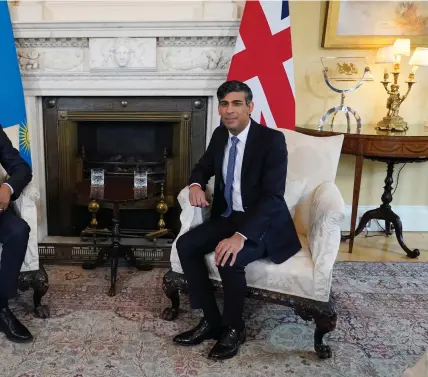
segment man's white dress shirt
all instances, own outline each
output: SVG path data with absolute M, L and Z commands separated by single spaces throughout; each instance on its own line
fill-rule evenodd
M 251 119 L 246 128 L 240 133 L 236 136 L 239 140 L 236 146 L 237 150 L 234 173 L 234 178 L 232 188 L 232 207 L 233 211 L 245 212 L 243 208 L 242 202 L 241 189 L 241 175 L 244 152 L 249 130 L 251 123 Z M 229 136 L 228 141 L 226 145 L 223 160 L 222 170 L 223 178 L 224 182 L 226 182 L 227 172 L 227 168 L 229 156 L 229 152 L 232 144 L 231 140 L 234 135 L 229 132 Z M 236 231 L 246 240 L 247 238 L 246 236 Z M 196 184 L 200 186 L 198 183 L 192 183 L 189 187 Z

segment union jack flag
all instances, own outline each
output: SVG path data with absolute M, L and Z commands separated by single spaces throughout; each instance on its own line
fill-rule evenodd
M 240 25 L 239 33 L 227 78 L 227 80 L 238 80 L 246 83 L 253 91 L 254 110 L 251 115 L 254 120 L 269 127 L 295 129 L 295 95 L 289 6 L 288 1 L 270 0 L 263 0 L 257 1 L 247 0 Z

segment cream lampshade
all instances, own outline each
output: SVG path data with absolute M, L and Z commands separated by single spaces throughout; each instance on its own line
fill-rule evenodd
M 414 79 L 414 75 L 416 71 L 419 66 L 428 66 L 428 48 L 417 47 L 414 52 L 409 61 L 409 64 L 413 66 L 412 71 L 409 77 L 410 81 Z
M 400 61 L 401 55 L 408 56 L 410 56 L 410 39 L 397 39 L 394 44 L 393 47 L 394 55 L 396 55 L 398 59 L 398 63 Z
M 380 64 L 391 63 L 395 63 L 395 57 L 394 53 L 393 46 L 386 46 L 378 49 L 377 54 L 375 59 L 375 63 Z
M 409 64 L 415 66 L 428 66 L 428 48 L 417 47 L 409 61 Z
M 396 63 L 396 59 L 394 53 L 393 46 L 386 46 L 378 49 L 375 61 L 376 64 L 381 64 Z M 384 67 L 384 80 L 386 81 L 388 77 L 388 69 L 386 64 Z

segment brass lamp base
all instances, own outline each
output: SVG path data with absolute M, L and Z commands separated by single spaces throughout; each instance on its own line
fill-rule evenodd
M 407 122 L 405 122 L 403 118 L 399 116 L 385 116 L 382 121 L 378 122 L 377 125 L 376 129 L 381 131 L 396 132 L 404 132 L 408 130 Z

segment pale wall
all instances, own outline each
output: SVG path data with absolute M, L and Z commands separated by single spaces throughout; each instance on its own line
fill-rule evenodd
M 137 21 L 182 21 L 205 20 L 209 21 L 218 20 L 237 20 L 237 6 L 235 0 L 45 0 L 22 0 L 17 2 L 17 6 L 10 2 L 10 10 L 13 21 L 25 22 L 44 21 L 66 22 L 73 21 Z
M 325 2 L 313 1 L 292 1 L 290 5 L 293 51 L 295 72 L 296 90 L 296 113 L 298 125 L 317 124 L 320 117 L 325 111 L 340 102 L 340 98 L 327 88 L 322 77 L 320 58 L 324 56 L 367 56 L 370 63 L 373 63 L 376 51 L 359 50 L 334 50 L 321 48 L 321 42 L 325 11 Z M 373 124 L 378 122 L 386 113 L 386 94 L 383 87 L 379 82 L 383 79 L 383 66 L 371 64 L 376 81 L 364 85 L 357 91 L 347 96 L 346 103 L 357 110 L 364 121 Z M 400 173 L 399 186 L 394 196 L 393 205 L 428 205 L 428 162 L 425 163 L 406 165 Z M 421 67 L 416 73 L 416 83 L 406 100 L 401 107 L 400 114 L 411 124 L 420 124 L 428 121 L 428 68 Z M 365 160 L 360 197 L 360 205 L 375 205 L 379 203 L 383 190 L 386 168 L 385 164 Z M 337 183 L 348 205 L 352 202 L 354 164 L 355 158 L 351 156 L 342 156 L 337 177 Z M 403 56 L 402 63 L 402 70 L 404 74 L 399 83 L 404 89 L 407 76 L 411 69 L 407 64 L 408 58 Z M 395 178 L 401 165 L 397 165 Z

